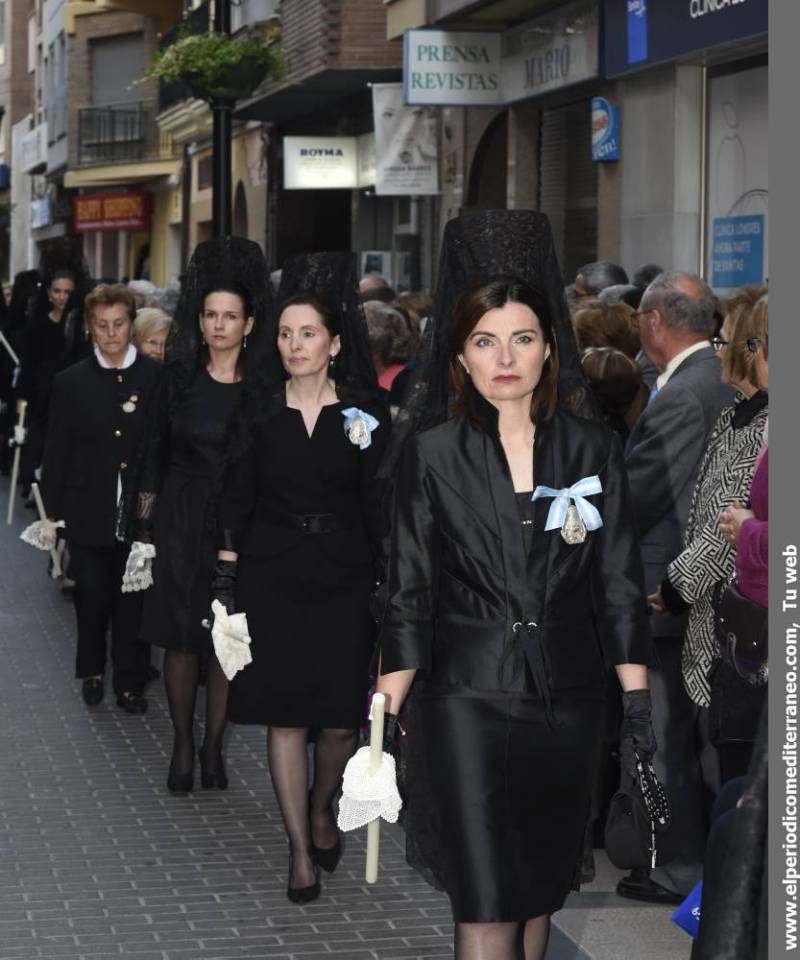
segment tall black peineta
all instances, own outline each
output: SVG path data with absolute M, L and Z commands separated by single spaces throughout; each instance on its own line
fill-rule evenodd
M 190 381 L 201 364 L 207 363 L 207 353 L 202 342 L 200 319 L 206 298 L 210 292 L 225 291 L 238 294 L 244 302 L 246 312 L 254 317 L 255 323 L 247 342 L 247 350 L 242 352 L 243 375 L 245 379 L 256 370 L 259 358 L 263 356 L 267 335 L 267 325 L 271 303 L 266 264 L 262 250 L 257 243 L 237 236 L 230 236 L 204 241 L 197 245 L 187 266 L 183 280 L 167 350 L 167 361 L 179 364 L 184 369 L 186 381 Z
M 289 300 L 301 295 L 312 297 L 319 302 L 331 319 L 332 332 L 341 336 L 341 348 L 332 372 L 339 399 L 354 403 L 378 399 L 379 391 L 375 369 L 371 357 L 367 327 L 358 290 L 357 259 L 355 253 L 341 252 L 314 252 L 293 257 L 284 264 L 276 302 L 276 328 L 282 306 Z M 278 357 L 276 339 L 274 357 Z
M 523 281 L 547 299 L 560 359 L 558 403 L 584 415 L 592 415 L 592 405 L 580 367 L 578 352 L 564 294 L 563 278 L 557 261 L 549 219 L 542 213 L 526 210 L 491 210 L 466 215 L 448 222 L 444 231 L 435 300 L 431 318 L 426 327 L 421 351 L 393 429 L 392 444 L 382 471 L 389 476 L 398 460 L 405 440 L 411 435 L 443 421 L 449 414 L 451 400 L 449 370 L 453 313 L 457 300 L 469 287 L 499 277 L 513 277 Z

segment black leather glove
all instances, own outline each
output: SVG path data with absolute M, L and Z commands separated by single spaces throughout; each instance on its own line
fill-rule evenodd
M 623 718 L 620 733 L 620 761 L 622 769 L 632 777 L 636 776 L 636 754 L 642 762 L 650 761 L 657 750 L 657 744 L 651 721 L 652 708 L 650 691 L 645 689 L 622 692 Z
M 211 590 L 212 598 L 218 600 L 225 608 L 229 615 L 235 614 L 235 591 L 237 567 L 237 562 L 229 560 L 218 560 L 214 568 L 211 583 Z
M 395 756 L 398 744 L 398 739 L 401 731 L 399 725 L 398 716 L 392 713 L 386 712 L 384 716 L 383 745 L 383 750 Z

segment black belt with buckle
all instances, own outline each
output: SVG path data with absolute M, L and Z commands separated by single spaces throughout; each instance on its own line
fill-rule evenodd
M 346 528 L 346 525 L 340 515 L 332 513 L 314 514 L 295 514 L 274 512 L 269 514 L 270 522 L 297 530 L 303 534 L 314 535 L 334 533 Z

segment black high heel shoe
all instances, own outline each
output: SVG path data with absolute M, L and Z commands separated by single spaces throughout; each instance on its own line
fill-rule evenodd
M 289 867 L 289 880 L 286 891 L 287 897 L 290 901 L 296 904 L 306 904 L 315 900 L 320 896 L 321 890 L 321 885 L 319 877 L 318 869 L 315 865 L 315 882 L 309 886 L 293 888 L 290 884 L 293 864 L 293 859 L 290 854 Z
M 186 772 L 180 773 L 175 770 L 171 762 L 167 779 L 167 788 L 171 793 L 180 795 L 189 793 L 193 790 L 194 782 L 194 772 L 193 768 Z
M 194 784 L 194 747 L 192 747 L 191 756 L 191 764 L 189 770 L 185 772 L 178 772 L 175 768 L 175 758 L 174 753 L 171 760 L 167 778 L 167 787 L 170 792 L 174 794 L 185 794 L 192 791 Z
M 200 760 L 201 786 L 205 789 L 212 789 L 216 787 L 221 790 L 227 789 L 228 785 L 228 780 L 222 756 L 221 751 L 217 755 L 217 764 L 215 769 L 210 769 L 207 763 L 207 752 L 202 746 L 198 755 Z
M 333 873 L 338 865 L 342 855 L 342 841 L 341 832 L 336 825 L 337 837 L 335 846 L 327 848 L 320 848 L 315 845 L 313 839 L 313 832 L 311 822 L 311 792 L 309 792 L 308 802 L 310 843 L 312 856 L 315 860 L 319 867 L 328 873 Z M 332 811 L 328 810 L 329 814 L 333 817 Z

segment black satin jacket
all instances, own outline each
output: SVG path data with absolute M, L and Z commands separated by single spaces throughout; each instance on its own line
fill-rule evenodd
M 538 422 L 534 447 L 534 483 L 559 489 L 596 474 L 601 478 L 602 493 L 588 498 L 598 509 L 605 524 L 577 545 L 566 544 L 559 530 L 544 531 L 552 498 L 536 501 L 531 551 L 525 550 L 518 505 L 499 436 L 496 409 L 484 401 L 480 404 L 481 423 L 456 417 L 409 440 L 397 482 L 390 558 L 388 607 L 381 632 L 382 673 L 412 668 L 425 671 L 429 689 L 464 687 L 482 691 L 529 692 L 531 677 L 536 691 L 549 701 L 549 690 L 604 685 L 606 669 L 618 663 L 653 663 L 642 567 L 632 516 L 621 446 L 612 431 L 559 408 L 549 422 Z

